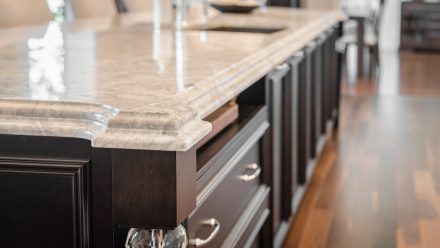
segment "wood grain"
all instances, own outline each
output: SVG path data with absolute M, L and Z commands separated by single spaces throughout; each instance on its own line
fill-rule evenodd
M 438 247 L 440 243 L 440 178 L 440 88 L 439 55 L 416 54 L 404 52 L 400 54 L 400 90 L 397 95 L 387 96 L 377 96 L 378 82 L 359 81 L 353 86 L 344 85 L 341 106 L 341 119 L 339 132 L 329 141 L 318 164 L 302 203 L 284 243 L 284 247 L 419 247 Z

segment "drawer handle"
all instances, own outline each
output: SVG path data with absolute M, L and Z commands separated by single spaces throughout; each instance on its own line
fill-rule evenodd
M 206 226 L 214 227 L 214 228 L 211 234 L 205 239 L 196 238 L 194 239 L 190 239 L 189 242 L 192 245 L 196 247 L 201 247 L 207 244 L 213 240 L 216 236 L 218 233 L 220 229 L 220 225 L 219 221 L 213 218 L 209 219 L 202 221 L 202 224 Z
M 257 178 L 261 173 L 261 167 L 258 165 L 254 163 L 250 164 L 246 167 L 249 169 L 255 170 L 255 172 L 254 173 L 250 175 L 246 174 L 240 176 L 239 179 L 246 182 L 251 181 Z
M 312 48 L 312 49 L 316 47 L 317 45 L 316 41 L 311 41 L 307 46 L 307 47 Z
M 299 51 L 295 53 L 294 56 L 295 57 L 303 57 L 304 56 L 304 52 L 303 51 Z
M 289 67 L 289 65 L 287 63 L 283 63 L 283 64 L 278 65 L 274 68 L 279 71 L 287 70 Z

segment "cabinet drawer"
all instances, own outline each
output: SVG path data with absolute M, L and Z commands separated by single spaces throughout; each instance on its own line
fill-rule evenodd
M 199 194 L 205 189 L 208 184 L 216 178 L 219 173 L 232 158 L 237 157 L 237 151 L 241 149 L 247 141 L 248 144 L 250 139 L 257 141 L 265 133 L 268 126 L 267 118 L 268 119 L 267 107 L 260 105 L 239 105 L 239 116 L 237 121 L 233 123 L 216 136 L 211 139 L 207 144 L 197 150 L 197 171 L 196 175 L 197 179 L 196 183 L 197 193 Z
M 254 195 L 252 199 L 237 221 L 234 227 L 224 242 L 223 241 L 222 247 L 226 248 L 235 247 L 240 248 L 244 248 L 264 246 L 264 244 L 260 244 L 260 238 L 259 234 L 267 220 L 270 212 L 269 207 L 269 195 L 270 189 L 266 186 L 262 185 Z
M 213 237 L 204 247 L 219 247 L 233 227 L 245 207 L 260 186 L 260 174 L 261 170 L 260 163 L 260 137 L 256 140 L 251 138 L 246 142 L 199 194 L 198 199 L 199 206 L 188 219 L 189 237 L 193 244 L 195 240 L 201 241 Z

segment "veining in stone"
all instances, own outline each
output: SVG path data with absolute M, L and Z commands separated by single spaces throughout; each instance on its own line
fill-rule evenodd
M 245 89 L 343 18 L 339 11 L 331 12 L 269 8 L 267 13 L 256 12 L 251 15 L 218 15 L 203 26 L 216 27 L 226 26 L 245 27 L 287 27 L 283 30 L 269 35 L 265 34 L 200 31 L 197 25 L 180 32 L 169 29 L 155 30 L 151 24 L 139 18 L 130 19 L 130 15 L 123 15 L 118 19 L 102 19 L 82 21 L 61 25 L 51 23 L 48 28 L 40 27 L 0 30 L 0 37 L 9 37 L 0 44 L 0 134 L 8 134 L 71 137 L 89 139 L 94 147 L 133 149 L 186 151 L 211 131 L 211 125 L 202 119 Z

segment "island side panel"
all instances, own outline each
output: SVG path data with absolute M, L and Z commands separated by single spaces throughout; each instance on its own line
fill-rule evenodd
M 90 142 L 77 139 L 5 135 L 0 135 L 0 218 L 2 225 L 0 229 L 0 243 L 12 248 L 19 247 L 74 247 L 91 247 L 91 179 Z
M 195 207 L 196 191 L 195 177 L 196 169 L 196 155 L 195 150 L 184 152 L 156 151 L 130 150 L 122 150 L 116 149 L 112 151 L 113 191 L 113 201 L 114 225 L 117 227 L 136 227 L 160 229 L 173 229 L 185 220 L 185 219 Z

